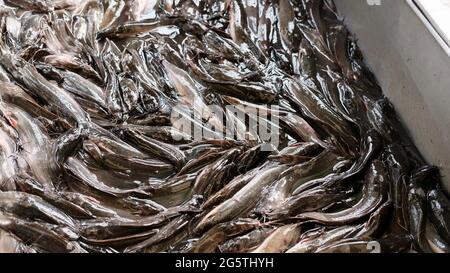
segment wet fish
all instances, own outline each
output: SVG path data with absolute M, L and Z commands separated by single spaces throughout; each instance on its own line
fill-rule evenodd
M 60 234 L 56 229 L 57 226 L 47 225 L 36 222 L 28 222 L 9 215 L 0 214 L 0 228 L 7 231 L 12 232 L 22 240 L 27 242 L 35 248 L 50 252 L 65 253 L 81 253 L 85 252 L 77 242 L 69 240 Z
M 408 203 L 408 208 L 409 222 L 410 224 L 409 229 L 414 240 L 414 244 L 417 250 L 427 252 L 429 252 L 428 246 L 425 241 L 424 234 L 426 222 L 427 206 L 427 197 L 426 190 L 424 187 L 426 182 L 427 183 L 434 178 L 435 173 L 435 169 L 428 166 L 417 169 L 412 175 L 408 187 L 408 193 L 407 197 Z
M 258 228 L 244 235 L 239 236 L 229 240 L 225 242 L 218 246 L 219 251 L 222 253 L 236 253 L 249 252 L 253 249 L 259 246 L 264 240 L 269 235 L 273 232 L 273 228 L 267 227 Z
M 409 250 L 411 246 L 411 238 L 405 235 L 400 235 L 396 236 L 389 236 L 380 240 L 372 241 L 368 240 L 348 239 L 343 240 L 336 243 L 332 245 L 317 251 L 319 253 L 384 253 L 401 252 L 405 252 Z
M 206 215 L 204 217 L 195 228 L 194 232 L 198 233 L 216 224 L 226 221 L 244 213 L 249 209 L 250 209 L 252 204 L 261 193 L 263 187 L 277 179 L 282 171 L 287 168 L 284 166 L 272 166 L 267 168 L 257 175 L 235 194 L 229 199 L 220 204 L 212 210 Z
M 439 189 L 435 189 L 428 192 L 427 196 L 428 206 L 428 214 L 430 219 L 439 233 L 446 242 L 450 242 L 450 213 L 449 215 L 450 207 L 450 203 L 443 191 Z
M 37 71 L 33 66 L 16 56 L 8 55 L 3 55 L 0 59 L 0 63 L 13 75 L 15 79 L 25 86 L 26 86 L 28 90 L 32 92 L 30 95 L 35 96 L 51 104 L 51 107 L 55 109 L 60 114 L 72 121 L 75 121 L 79 124 L 85 124 L 89 122 L 89 118 L 78 103 L 67 93 L 48 81 L 42 76 Z
M 136 252 L 151 246 L 159 243 L 162 241 L 169 239 L 174 236 L 178 232 L 182 231 L 185 226 L 187 226 L 189 217 L 185 215 L 183 215 L 176 218 L 162 228 L 158 230 L 157 234 L 148 239 L 137 244 L 126 248 L 123 252 Z
M 292 245 L 296 243 L 299 238 L 301 231 L 301 227 L 297 224 L 292 224 L 284 226 L 278 228 L 267 237 L 256 249 L 251 252 L 256 253 L 280 253 L 285 251 L 291 247 Z
M 207 232 L 197 241 L 194 244 L 187 252 L 200 253 L 207 253 L 214 252 L 220 243 L 233 236 L 238 235 L 256 227 L 260 225 L 260 221 L 253 219 L 238 219 L 230 222 L 219 224 L 217 225 Z
M 448 253 L 450 250 L 450 246 L 438 233 L 433 225 L 432 225 L 430 221 L 427 221 L 425 229 L 425 237 L 428 244 L 430 250 L 435 253 Z
M 22 242 L 21 240 L 11 233 L 6 232 L 2 230 L 0 230 L 0 253 L 36 253 L 36 250 Z
M 307 212 L 303 213 L 298 216 L 300 219 L 317 221 L 318 222 L 329 225 L 336 224 L 343 224 L 350 223 L 372 212 L 377 207 L 380 205 L 387 195 L 387 183 L 388 183 L 384 167 L 380 161 L 373 161 L 366 175 L 362 198 L 354 207 L 341 211 L 333 213 Z
M 20 192 L 0 192 L 0 210 L 2 211 L 33 220 L 41 219 L 56 225 L 60 225 L 68 227 L 74 230 L 77 228 L 75 221 L 57 208 L 49 204 L 39 197 Z
M 73 252 L 106 253 L 129 252 L 315 253 L 380 252 L 449 252 L 449 200 L 437 168 L 429 165 L 418 149 L 365 61 L 356 39 L 346 26 L 332 0 L 221 0 L 217 1 L 141 0 L 0 0 L 0 252 Z
M 331 230 L 325 231 L 327 230 L 322 229 L 312 232 L 300 239 L 298 243 L 286 251 L 286 253 L 310 253 L 314 252 L 319 248 L 324 245 L 332 243 L 344 238 L 345 238 L 350 234 L 360 229 L 360 226 L 342 226 Z

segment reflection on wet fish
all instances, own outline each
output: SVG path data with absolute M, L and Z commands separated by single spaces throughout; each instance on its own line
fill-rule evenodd
M 450 198 L 441 183 L 438 169 L 426 164 L 364 61 L 355 39 L 345 26 L 331 0 L 222 0 L 218 1 L 74 0 L 3 0 L 0 10 L 0 252 L 29 253 L 56 252 L 86 253 L 149 252 L 293 253 L 450 252 Z

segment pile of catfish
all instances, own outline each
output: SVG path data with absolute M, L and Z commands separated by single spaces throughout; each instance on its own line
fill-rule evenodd
M 439 170 L 427 164 L 413 144 L 372 74 L 366 67 L 354 38 L 345 27 L 332 1 L 323 0 L 126 0 L 0 0 L 0 252 L 271 252 L 450 252 L 450 204 L 440 180 Z M 257 119 L 261 123 L 277 117 L 279 142 L 273 149 L 266 149 L 268 142 L 248 128 L 249 118 L 227 112 L 230 105 L 269 112 L 267 119 Z M 195 129 L 214 128 L 217 134 L 233 123 L 244 137 L 211 137 L 198 139 L 173 125 L 174 110 L 189 119 L 202 111 L 200 122 L 192 119 Z M 208 110 L 210 105 L 219 105 L 223 115 Z

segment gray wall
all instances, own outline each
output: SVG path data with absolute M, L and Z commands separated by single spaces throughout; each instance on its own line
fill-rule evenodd
M 367 63 L 377 77 L 385 93 L 394 104 L 401 118 L 408 128 L 416 144 L 429 162 L 440 167 L 448 190 L 450 191 L 450 148 L 449 144 L 450 130 L 450 58 L 445 52 L 417 15 L 404 0 L 381 0 L 381 6 L 371 6 L 367 4 L 367 0 L 335 0 L 337 6 L 347 25 L 359 40 L 359 44 L 365 56 Z

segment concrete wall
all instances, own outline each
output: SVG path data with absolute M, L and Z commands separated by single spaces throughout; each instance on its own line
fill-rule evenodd
M 427 160 L 441 168 L 447 190 L 450 190 L 450 58 L 417 15 L 411 8 L 405 0 L 381 0 L 381 5 L 368 5 L 368 0 L 335 0 L 336 5 L 349 28 L 356 36 L 369 66 L 377 77 L 385 93 L 394 104 L 401 118 L 409 130 L 416 144 Z

